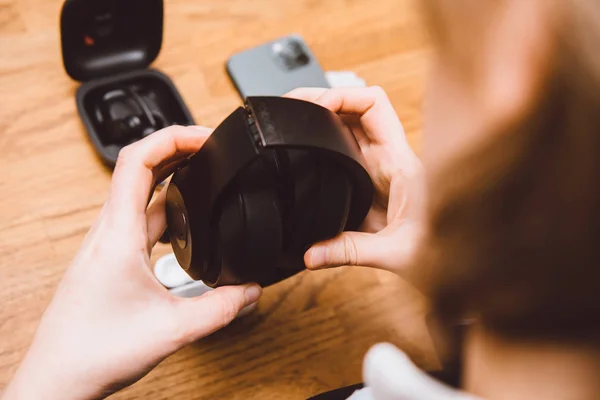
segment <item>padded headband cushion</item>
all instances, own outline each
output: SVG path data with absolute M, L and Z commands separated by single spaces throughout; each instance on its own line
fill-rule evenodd
M 221 266 L 219 276 L 209 280 L 219 285 L 232 284 L 249 281 L 255 281 L 263 285 L 271 284 L 271 276 L 281 256 L 282 246 L 282 231 L 281 214 L 278 197 L 275 188 L 275 182 L 270 171 L 266 168 L 262 162 L 256 162 L 251 166 L 237 179 L 233 188 L 226 196 L 218 226 L 218 241 L 215 262 Z
M 318 163 L 320 175 L 320 186 L 318 194 L 316 196 L 319 200 L 319 204 L 316 210 L 316 229 L 311 231 L 310 245 L 323 240 L 337 236 L 344 230 L 348 218 L 352 196 L 352 187 L 349 179 L 344 169 L 335 162 L 326 158 L 321 155 L 318 159 Z
M 291 181 L 294 188 L 293 193 L 293 203 L 284 227 L 284 253 L 287 257 L 281 266 L 290 269 L 304 269 L 303 255 L 308 248 L 315 243 L 338 235 L 344 229 L 348 216 L 352 193 L 352 187 L 343 169 L 334 162 L 322 156 L 300 150 L 290 151 L 285 155 L 289 158 L 289 170 L 286 178 Z

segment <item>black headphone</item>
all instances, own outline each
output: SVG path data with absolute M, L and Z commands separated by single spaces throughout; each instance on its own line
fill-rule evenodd
M 360 227 L 372 203 L 373 185 L 366 170 L 360 149 L 354 137 L 336 114 L 315 104 L 298 100 L 273 97 L 249 97 L 244 108 L 238 108 L 215 130 L 201 150 L 176 171 L 168 188 L 166 209 L 168 230 L 173 249 L 179 263 L 195 279 L 200 279 L 210 286 L 254 282 L 265 286 L 279 281 L 304 269 L 303 254 L 313 243 L 334 237 L 344 230 L 355 230 Z
M 166 126 L 165 120 L 160 113 L 153 111 L 141 95 L 135 90 L 131 88 L 120 88 L 105 92 L 101 98 L 95 114 L 98 123 L 105 127 L 103 130 L 103 136 L 107 143 L 124 146 L 142 138 Z

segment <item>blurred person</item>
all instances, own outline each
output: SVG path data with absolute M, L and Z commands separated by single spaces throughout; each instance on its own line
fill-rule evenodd
M 314 102 L 340 114 L 360 144 L 377 193 L 362 232 L 348 232 L 312 247 L 304 257 L 309 270 L 352 264 L 393 271 L 427 294 L 439 332 L 449 342 L 453 325 L 470 320 L 463 340 L 461 392 L 451 389 L 421 373 L 400 351 L 387 344 L 376 345 L 365 357 L 363 372 L 366 387 L 354 393 L 350 399 L 383 400 L 416 399 L 600 399 L 600 183 L 600 3 L 596 0 L 423 0 L 436 49 L 426 96 L 422 160 L 409 147 L 400 122 L 382 89 L 298 89 L 287 96 Z M 240 309 L 259 300 L 260 288 L 254 285 L 221 288 L 195 299 L 174 299 L 152 276 L 148 254 L 165 227 L 164 193 L 147 208 L 147 196 L 154 182 L 168 174 L 177 161 L 201 148 L 208 130 L 172 126 L 122 150 L 115 170 L 110 195 L 45 313 L 29 351 L 3 396 L 7 399 L 100 399 L 138 380 L 171 353 L 229 323 Z

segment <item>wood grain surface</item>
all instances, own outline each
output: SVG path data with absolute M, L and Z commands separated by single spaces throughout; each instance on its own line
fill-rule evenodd
M 39 320 L 65 270 L 106 197 L 111 173 L 97 159 L 77 114 L 73 95 L 78 85 L 67 76 L 62 65 L 58 23 L 61 4 L 60 0 L 0 0 L 0 388 L 6 385 L 26 351 Z M 425 302 L 415 290 L 393 275 L 363 268 L 343 268 L 329 271 L 306 272 L 267 289 L 256 312 L 221 331 L 178 352 L 136 384 L 114 397 L 136 399 L 302 399 L 320 392 L 361 381 L 361 359 L 370 345 L 387 340 L 401 347 L 422 367 L 435 367 L 437 362 L 424 322 Z M 405 126 L 411 144 L 418 149 L 421 124 L 421 104 L 428 49 L 416 2 L 405 0 L 167 0 L 165 7 L 165 32 L 163 49 L 153 66 L 171 76 L 199 125 L 215 126 L 241 102 L 223 68 L 227 58 L 235 52 L 293 32 L 302 34 L 326 70 L 352 70 L 372 85 L 380 85 L 387 91 Z M 167 246 L 158 246 L 152 259 L 169 251 Z

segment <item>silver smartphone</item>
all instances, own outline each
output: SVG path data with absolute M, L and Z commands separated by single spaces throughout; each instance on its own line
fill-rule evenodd
M 249 96 L 280 96 L 298 87 L 329 87 L 323 70 L 301 36 L 293 34 L 235 54 L 229 58 L 226 65 L 227 71 L 235 86 L 242 98 Z

